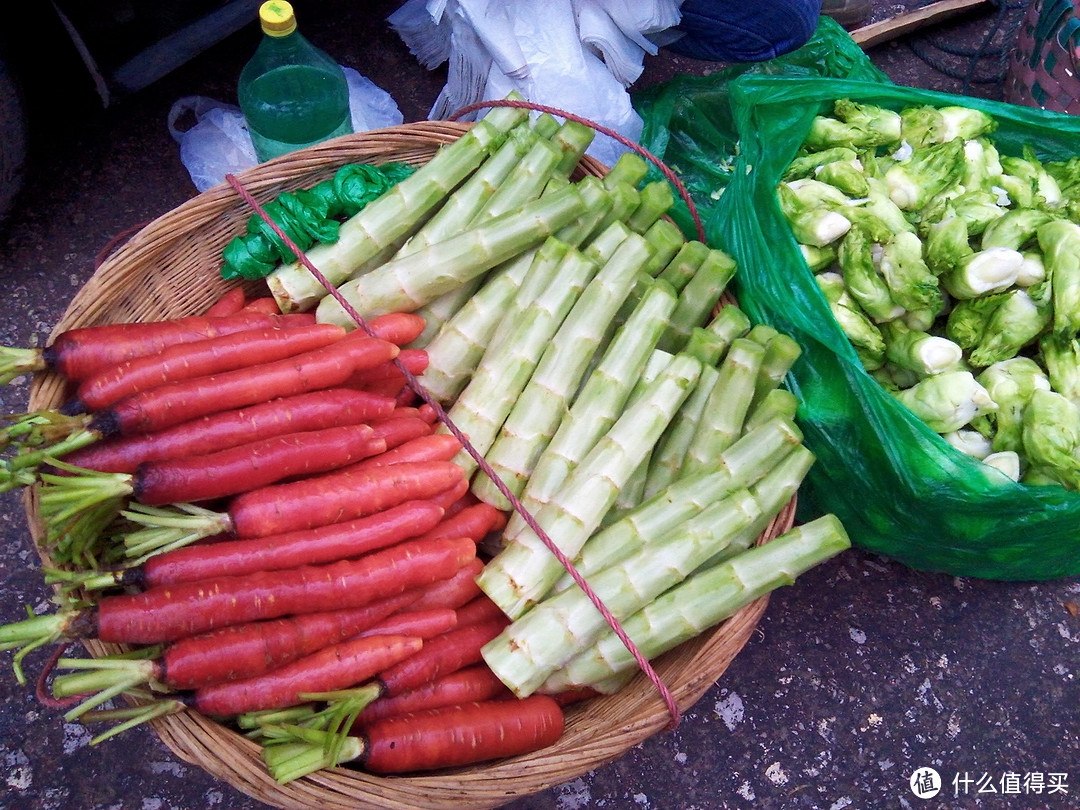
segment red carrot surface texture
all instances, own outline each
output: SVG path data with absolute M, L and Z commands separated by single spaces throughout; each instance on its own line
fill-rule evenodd
M 426 500 L 412 500 L 355 520 L 252 539 L 219 542 L 182 548 L 150 557 L 141 567 L 121 574 L 121 582 L 153 587 L 200 580 L 225 574 L 237 575 L 326 563 L 357 556 L 393 545 L 420 534 L 437 524 L 443 513 L 442 508 Z
M 188 704 L 202 713 L 213 716 L 234 716 L 249 712 L 290 707 L 304 702 L 303 694 L 339 690 L 362 683 L 380 670 L 412 655 L 421 649 L 424 642 L 420 638 L 392 635 L 362 637 L 339 643 L 258 676 L 220 683 L 197 690 Z
M 100 370 L 136 357 L 156 354 L 173 345 L 268 326 L 310 325 L 314 318 L 268 313 L 242 311 L 221 317 L 192 316 L 166 320 L 90 326 L 69 330 L 61 334 L 47 347 L 40 351 L 41 360 L 36 370 L 52 369 L 69 380 L 80 380 Z
M 342 737 L 332 732 L 283 727 L 297 741 L 267 746 L 261 752 L 271 774 L 280 784 L 288 782 L 319 769 L 351 761 L 374 774 L 402 774 L 450 768 L 528 753 L 550 746 L 560 738 L 564 728 L 563 710 L 556 701 L 544 695 L 534 695 L 524 699 L 474 701 L 395 715 L 372 722 L 355 735 Z
M 84 379 L 76 389 L 75 403 L 64 408 L 68 413 L 102 409 L 136 393 L 167 383 L 250 367 L 255 365 L 279 360 L 335 343 L 347 334 L 343 328 L 325 324 L 316 324 L 297 328 L 261 328 L 170 346 L 155 355 L 138 357 L 110 367 Z
M 134 594 L 121 594 L 104 597 L 96 606 L 97 638 L 120 643 L 148 644 L 173 640 L 225 626 L 263 619 L 360 606 L 426 583 L 437 582 L 475 557 L 475 544 L 466 539 L 424 542 L 406 542 L 355 560 L 233 577 L 226 577 L 152 589 Z
M 354 389 L 335 388 L 281 397 L 246 407 L 210 414 L 158 431 L 131 436 L 110 438 L 61 456 L 67 463 L 104 472 L 133 472 L 138 465 L 145 461 L 197 456 L 260 439 L 288 433 L 361 423 L 388 417 L 394 412 L 394 402 L 390 399 Z

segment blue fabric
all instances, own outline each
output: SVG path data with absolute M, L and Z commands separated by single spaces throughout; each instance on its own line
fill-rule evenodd
M 823 0 L 685 0 L 680 8 L 681 20 L 676 30 L 685 34 L 666 47 L 674 53 L 698 59 L 731 63 L 764 61 L 797 49 L 808 41 L 816 29 Z

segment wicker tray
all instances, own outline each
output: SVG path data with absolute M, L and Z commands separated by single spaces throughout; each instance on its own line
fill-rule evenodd
M 655 686 L 642 674 L 618 694 L 569 708 L 565 733 L 556 744 L 540 752 L 483 765 L 422 776 L 379 778 L 346 768 L 326 770 L 281 786 L 267 774 L 257 746 L 233 731 L 192 711 L 154 721 L 159 738 L 182 760 L 197 765 L 264 803 L 286 808 L 357 809 L 491 808 L 570 780 L 614 759 L 668 725 L 671 720 Z M 252 212 L 230 186 L 224 184 L 203 193 L 147 225 L 107 259 L 74 298 L 54 331 L 97 323 L 153 319 L 200 313 L 231 286 L 217 275 L 222 247 L 243 229 Z M 439 146 L 454 140 L 467 130 L 468 124 L 425 122 L 343 137 L 283 157 L 240 174 L 238 178 L 261 203 L 283 192 L 315 184 L 346 163 L 402 161 L 417 165 L 427 162 Z M 707 634 L 682 644 L 654 663 L 682 710 L 691 706 L 712 686 L 747 642 L 766 608 L 768 598 L 762 597 Z M 28 404 L 31 410 L 55 407 L 64 402 L 64 385 L 57 377 L 44 377 L 35 381 Z M 768 540 L 791 527 L 794 519 L 794 501 L 780 513 L 760 539 Z M 32 489 L 25 494 L 26 509 L 35 541 L 42 536 Z M 586 156 L 576 171 L 602 176 L 607 168 Z M 85 643 L 92 655 L 111 653 L 121 648 L 95 641 Z

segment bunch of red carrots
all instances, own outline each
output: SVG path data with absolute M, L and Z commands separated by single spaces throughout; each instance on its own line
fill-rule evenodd
M 16 649 L 16 676 L 23 682 L 22 661 L 31 650 L 56 642 L 62 645 L 42 674 L 38 695 L 67 706 L 67 719 L 122 721 L 94 741 L 161 714 L 189 710 L 249 727 L 265 745 L 270 770 L 281 782 L 347 759 L 379 773 L 424 770 L 513 755 L 552 744 L 562 733 L 562 702 L 546 697 L 519 701 L 486 667 L 479 652 L 509 621 L 477 587 L 477 544 L 505 524 L 506 514 L 470 495 L 465 471 L 451 460 L 462 447 L 455 437 L 435 431 L 436 414 L 416 398 L 404 374 L 423 371 L 425 352 L 405 348 L 425 327 L 422 317 L 406 314 L 382 315 L 355 332 L 276 312 L 268 299 L 246 300 L 237 288 L 203 315 L 156 322 L 77 328 L 59 336 L 48 348 L 6 355 L 0 377 L 51 370 L 69 382 L 70 400 L 58 411 L 17 415 L 3 435 L 13 454 L 5 462 L 6 487 L 36 485 L 48 579 L 65 584 L 61 610 L 0 627 L 0 649 Z M 128 646 L 126 653 L 95 659 L 61 657 L 67 641 L 90 638 Z M 136 698 L 131 708 L 100 708 L 119 694 Z

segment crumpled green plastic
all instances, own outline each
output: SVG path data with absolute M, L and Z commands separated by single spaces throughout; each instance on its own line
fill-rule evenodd
M 778 206 L 775 186 L 808 132 L 813 115 L 826 111 L 840 97 L 900 110 L 906 106 L 958 104 L 985 110 L 999 121 L 992 140 L 1003 155 L 1020 154 L 1025 143 L 1033 147 L 1041 160 L 1062 160 L 1080 153 L 1080 117 L 891 84 L 824 78 L 743 76 L 730 86 L 733 124 L 739 136 L 740 153 L 726 191 L 705 222 L 708 235 L 730 251 L 740 266 L 733 287 L 740 305 L 754 321 L 767 323 L 795 338 L 804 349 L 786 383 L 800 399 L 798 422 L 817 460 L 800 491 L 800 518 L 830 512 L 840 517 L 856 546 L 893 558 L 914 569 L 996 580 L 1043 580 L 1080 575 L 1080 494 L 1058 486 L 1022 486 L 952 447 L 888 394 L 863 368 L 853 348 L 836 324 Z
M 785 382 L 800 399 L 798 423 L 817 459 L 799 492 L 799 520 L 832 512 L 842 520 L 855 546 L 892 558 L 914 569 L 996 580 L 1043 580 L 1080 575 L 1080 494 L 1057 486 L 1021 486 L 955 449 L 898 403 L 868 375 L 832 315 L 779 209 L 775 186 L 804 139 L 815 114 L 829 110 L 835 98 L 851 98 L 896 109 L 918 104 L 960 104 L 986 110 L 1000 121 L 993 139 L 1003 154 L 1020 154 L 1024 143 L 1032 144 L 1041 160 L 1063 160 L 1080 153 L 1080 117 L 896 85 L 873 66 L 846 32 L 824 17 L 814 37 L 803 49 L 767 63 L 735 67 L 706 77 L 679 76 L 634 98 L 645 121 L 642 143 L 679 173 L 702 217 L 707 240 L 729 252 L 740 265 L 731 289 L 753 322 L 769 324 L 795 338 L 804 350 Z M 682 206 L 674 216 L 688 237 L 694 233 L 687 206 Z
M 341 222 L 356 214 L 368 204 L 415 170 L 412 166 L 402 163 L 377 164 L 345 164 L 334 175 L 310 188 L 280 194 L 276 199 L 264 206 L 266 213 L 301 250 L 306 251 L 316 243 L 333 243 L 338 239 Z M 280 264 L 294 261 L 298 258 L 258 214 L 253 214 L 248 220 L 244 234 L 233 238 L 223 249 L 223 264 L 220 272 L 223 278 L 256 280 L 268 275 Z

